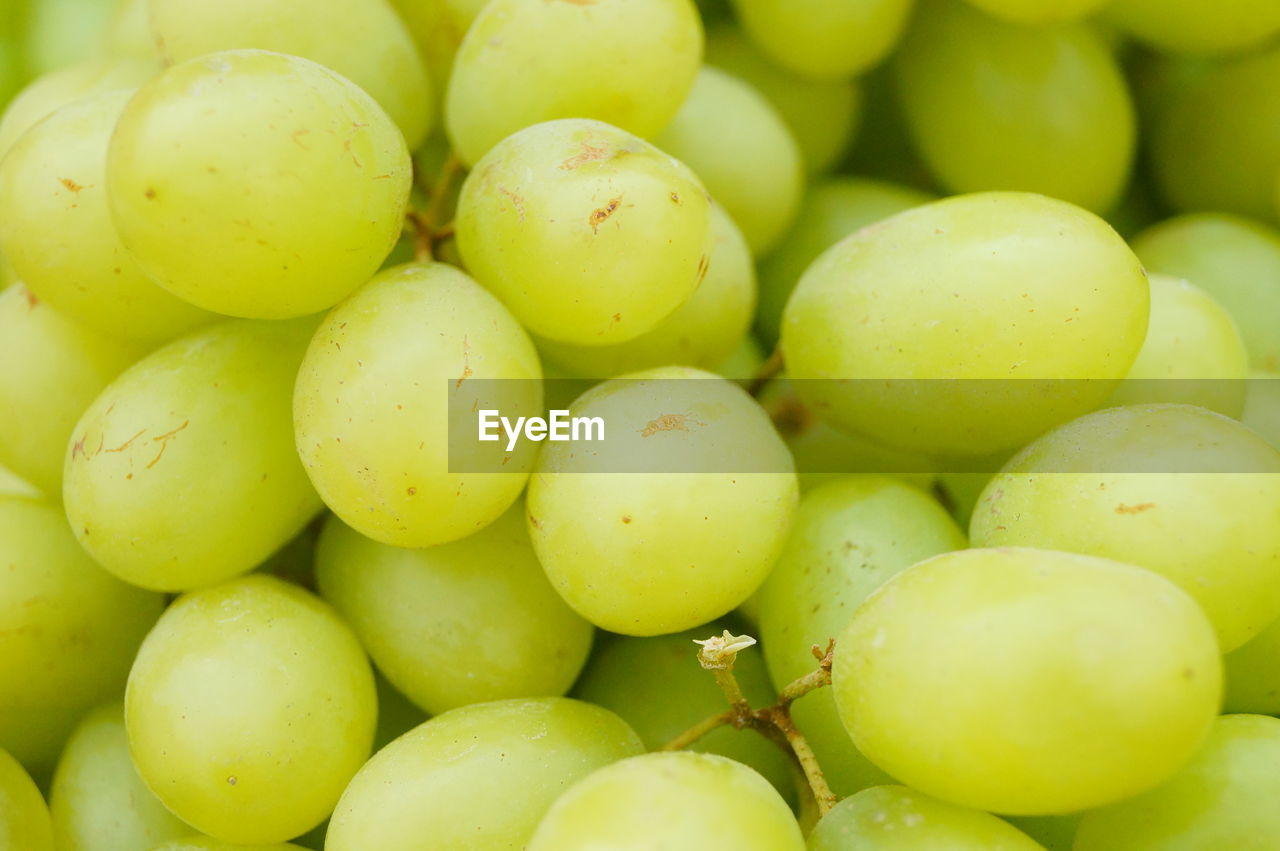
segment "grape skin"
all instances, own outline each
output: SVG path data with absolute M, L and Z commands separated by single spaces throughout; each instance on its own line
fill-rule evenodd
M 54 851 L 54 842 L 48 809 L 35 784 L 14 757 L 0 748 L 0 800 L 4 805 L 0 810 L 0 847 L 24 851 Z

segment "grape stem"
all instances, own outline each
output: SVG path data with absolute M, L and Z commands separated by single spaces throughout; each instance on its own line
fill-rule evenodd
M 763 390 L 771 381 L 782 373 L 784 366 L 784 362 L 781 348 L 777 347 L 760 366 L 751 380 L 747 388 L 749 394 L 754 398 L 758 398 Z
M 698 659 L 704 669 L 710 671 L 729 702 L 730 708 L 691 727 L 662 747 L 663 751 L 685 749 L 710 732 L 722 726 L 731 726 L 739 730 L 750 728 L 772 740 L 797 763 L 809 785 L 820 817 L 831 810 L 837 801 L 805 736 L 795 725 L 791 716 L 791 706 L 794 701 L 819 688 L 830 685 L 834 641 L 829 642 L 825 652 L 814 644 L 813 653 L 819 664 L 817 669 L 797 679 L 782 689 L 775 705 L 753 710 L 732 672 L 737 653 L 757 643 L 749 636 L 735 636 L 726 630 L 722 635 L 699 641 Z
M 406 223 L 414 235 L 414 253 L 416 261 L 427 262 L 433 259 L 435 245 L 454 236 L 455 228 L 453 220 L 443 221 L 449 210 L 454 182 L 463 172 L 462 163 L 451 150 L 445 158 L 436 179 L 429 184 L 415 177 L 415 181 L 429 197 L 425 210 L 409 209 L 406 213 Z

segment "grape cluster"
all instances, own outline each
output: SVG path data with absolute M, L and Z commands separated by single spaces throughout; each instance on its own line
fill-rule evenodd
M 1280 849 L 1280 4 L 1278 0 L 7 0 L 0 9 L 0 851 L 1254 851 Z M 601 426 L 593 439 L 474 438 L 484 411 L 524 424 L 559 411 Z

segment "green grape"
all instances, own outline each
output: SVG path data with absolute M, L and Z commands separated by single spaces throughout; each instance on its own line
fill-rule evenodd
M 811 647 L 823 648 L 845 628 L 857 607 L 883 582 L 922 559 L 967 546 L 964 535 L 942 507 L 928 495 L 904 483 L 877 476 L 842 477 L 803 495 L 793 530 L 771 574 L 758 593 L 760 634 L 773 680 L 782 686 L 816 669 Z M 830 689 L 822 689 L 807 696 L 792 707 L 797 726 L 805 733 L 836 794 L 850 794 L 889 779 L 857 751 L 842 725 Z
M 119 694 L 138 646 L 164 607 L 160 596 L 122 583 L 98 567 L 76 543 L 58 506 L 30 499 L 5 498 L 0 499 L 0 578 L 0 744 L 36 774 L 45 776 L 75 724 L 87 710 Z
M 786 124 L 799 147 L 807 172 L 816 175 L 830 170 L 848 149 L 858 127 L 862 98 L 856 80 L 813 80 L 803 78 L 776 66 L 745 38 L 736 26 L 722 25 L 707 33 L 706 51 L 708 64 L 725 70 L 748 82 L 753 88 L 766 98 Z
M 556 801 L 536 829 L 527 851 L 622 851 L 632 849 L 698 849 L 702 851 L 804 851 L 805 843 L 799 826 L 784 800 L 763 777 L 743 764 L 717 755 L 680 751 L 640 755 L 599 769 L 577 783 Z
M 1147 337 L 1124 382 L 1109 402 L 1112 406 L 1161 402 L 1182 403 L 1201 406 L 1233 417 L 1241 413 L 1244 404 L 1245 380 L 1248 374 L 1248 355 L 1238 329 L 1227 311 L 1204 291 L 1184 280 L 1153 273 L 1150 277 L 1150 314 Z
M 330 813 L 343 788 L 368 756 L 376 722 L 375 690 L 369 665 L 354 635 L 331 608 L 300 588 L 270 577 L 253 575 L 184 595 L 169 607 L 141 647 L 129 677 L 124 709 L 131 750 L 143 781 L 173 813 L 202 832 L 233 843 L 278 843 L 312 828 Z
M 0 246 L 22 280 L 37 295 L 68 316 L 112 336 L 151 341 L 170 339 L 216 318 L 155 285 L 138 267 L 121 243 L 111 218 L 106 188 L 107 144 L 132 91 L 116 90 L 81 99 L 58 109 L 26 133 L 0 161 Z
M 0 293 L 0 407 L 10 414 L 0 418 L 0 462 L 50 496 L 61 494 L 62 470 L 68 440 L 81 413 L 117 374 L 143 354 L 139 345 L 109 338 L 62 315 L 19 283 Z
M 1134 251 L 1149 271 L 1186 279 L 1206 292 L 1229 312 L 1241 334 L 1253 366 L 1258 369 L 1280 371 L 1280 327 L 1272 319 L 1280 313 L 1280 232 L 1259 223 L 1227 214 L 1195 213 L 1172 218 L 1142 231 L 1131 242 Z
M 763 255 L 778 242 L 796 215 L 803 191 L 804 171 L 800 148 L 778 111 L 746 81 L 708 65 L 699 72 L 691 92 L 669 125 L 655 139 L 657 146 L 691 167 L 704 182 L 709 192 L 741 228 L 754 255 Z
M 468 29 L 488 0 L 391 0 L 391 4 L 399 14 L 406 28 L 415 41 L 432 82 L 433 116 L 439 112 L 442 106 L 447 83 L 452 72 L 455 56 Z
M 556 595 L 535 557 L 524 522 L 524 506 L 518 503 L 488 527 L 461 540 L 427 549 L 402 549 L 366 539 L 333 517 L 327 523 L 317 551 L 317 583 L 320 590 L 352 626 L 383 673 L 419 706 L 433 715 L 463 705 L 506 698 L 553 696 L 567 692 L 586 660 L 594 631 Z
M 824 80 L 848 78 L 877 65 L 894 47 L 900 38 L 914 0 L 733 0 L 733 5 L 743 29 L 767 57 L 783 68 L 803 77 Z
M 1149 307 L 1147 280 L 1137 259 L 1110 226 L 1088 212 L 1061 201 L 1025 193 L 984 193 L 946 199 L 909 210 L 839 241 L 810 266 L 787 304 L 781 336 L 789 374 L 796 382 L 802 399 L 818 407 L 825 419 L 892 447 L 945 455 L 983 455 L 1022 445 L 1049 427 L 1090 410 L 1104 400 L 1135 359 L 1145 335 Z
M 1280 450 L 1280 373 L 1270 372 L 1253 372 L 1246 384 L 1245 403 L 1241 421 L 1275 448 Z
M 717 622 L 678 634 L 644 638 L 603 635 L 574 689 L 574 696 L 613 711 L 634 728 L 648 749 L 657 750 L 696 724 L 727 709 L 724 695 L 711 674 L 700 666 L 694 641 L 718 634 L 725 626 Z M 796 781 L 786 757 L 775 744 L 753 730 L 737 730 L 724 725 L 708 733 L 691 746 L 692 750 L 717 754 L 748 765 L 770 781 L 785 798 L 792 798 Z M 734 665 L 734 675 L 747 699 L 755 709 L 776 704 L 778 697 L 758 650 L 739 654 Z
M 539 349 L 546 358 L 572 375 L 606 378 L 644 369 L 677 364 L 713 369 L 723 363 L 745 339 L 753 316 L 756 299 L 756 275 L 751 253 L 742 233 L 720 206 L 712 204 L 707 272 L 701 283 L 688 300 L 649 331 L 625 342 L 603 346 L 583 346 L 545 340 L 539 341 Z
M 1218 708 L 1222 668 L 1211 626 L 1192 598 L 1152 571 L 1089 556 L 1022 548 L 964 550 L 927 559 L 890 580 L 866 601 L 837 641 L 832 683 L 840 715 L 861 751 L 888 773 L 922 792 L 956 804 L 1011 814 L 1057 814 L 1111 803 L 1152 788 L 1179 769 L 1203 742 Z
M 711 371 L 727 379 L 747 385 L 752 382 L 765 363 L 766 357 L 758 341 L 752 335 L 746 335 L 732 353 Z
M 80 543 L 108 570 L 134 584 L 158 590 L 183 590 L 219 581 L 251 569 L 295 535 L 321 506 L 293 449 L 289 394 L 314 322 L 308 319 L 284 323 L 234 321 L 217 324 L 171 343 L 136 363 L 103 391 L 81 416 L 66 449 L 63 494 L 68 519 Z
M 1014 827 L 991 814 L 942 802 L 902 786 L 884 785 L 864 790 L 842 801 L 818 822 L 808 841 L 808 851 L 926 851 L 931 848 L 949 851 L 1043 851 L 1042 846 Z
M 1100 212 L 1108 211 L 1119 199 L 1127 183 L 1135 147 L 1135 114 L 1125 81 L 1113 55 L 1093 30 L 1082 24 L 1033 29 L 993 19 L 957 0 L 924 0 L 894 65 L 899 96 L 914 144 L 940 182 L 955 192 L 1010 190 L 1038 192 Z
M 1280 619 L 1273 622 L 1259 634 L 1224 657 L 1225 690 L 1224 711 L 1236 713 L 1280 714 Z
M 528 517 L 534 548 L 553 585 L 575 610 L 601 628 L 629 635 L 654 635 L 687 629 L 727 613 L 748 597 L 764 580 L 782 546 L 796 508 L 797 486 L 790 457 L 764 411 L 738 385 L 691 368 L 671 367 L 637 373 L 596 386 L 572 404 L 572 416 L 601 417 L 610 431 L 607 447 L 586 454 L 573 442 L 545 443 L 529 486 Z
M 26 53 L 29 66 L 35 73 L 43 73 L 104 52 L 102 35 L 110 19 L 116 0 L 38 0 L 30 3 L 26 36 Z
M 767 343 L 776 343 L 787 301 L 807 267 L 828 248 L 856 231 L 901 212 L 933 200 L 932 196 L 911 188 L 864 178 L 835 177 L 811 185 L 808 189 L 790 231 L 777 247 L 759 264 L 760 302 L 756 323 L 757 331 Z
M 1264 42 L 1280 30 L 1280 6 L 1269 0 L 1225 0 L 1209 4 L 1201 0 L 1112 0 L 1107 4 L 1104 19 L 1127 34 L 1158 50 L 1190 54 L 1217 54 L 1237 51 Z
M 372 275 L 400 236 L 411 179 L 411 163 L 401 134 L 374 101 L 354 84 L 309 60 L 264 51 L 242 50 L 213 54 L 172 66 L 140 89 L 124 110 L 111 140 L 107 165 L 107 189 L 118 234 L 145 273 L 174 294 L 208 310 L 255 318 L 286 318 L 321 311 L 343 298 Z
M 412 730 L 377 753 L 353 779 L 332 815 L 325 851 L 483 851 L 523 848 L 543 815 L 565 788 L 602 766 L 643 752 L 643 744 L 626 723 L 605 709 L 565 698 L 507 700 L 468 706 L 446 712 Z
M 430 128 L 431 82 L 411 36 L 388 0 L 330 0 L 318 3 L 307 0 L 220 0 L 212 4 L 203 0 L 149 0 L 150 28 L 163 55 L 171 62 L 181 62 L 214 52 L 242 48 L 257 48 L 307 58 L 345 77 L 373 97 L 400 128 L 411 149 L 421 142 Z
M 170 813 L 142 782 L 130 754 L 122 704 L 117 701 L 99 707 L 84 717 L 69 740 L 60 758 L 51 788 L 50 805 L 57 848 L 61 851 L 137 851 L 190 834 L 193 830 Z
M 711 229 L 710 204 L 696 176 L 684 165 L 635 136 L 600 122 L 574 119 L 549 122 L 524 129 L 494 146 L 465 180 L 457 211 L 457 246 L 471 274 L 498 297 L 531 332 L 553 340 L 580 345 L 603 345 L 630 340 L 652 329 L 691 296 L 708 268 L 706 250 Z
M 210 837 L 198 836 L 190 836 L 186 838 L 167 842 L 153 847 L 149 851 L 290 851 L 295 848 L 299 851 L 305 851 L 303 846 L 289 843 L 255 844 L 246 845 L 241 843 L 228 843 Z
M 511 469 L 509 473 L 467 472 L 464 455 L 450 459 L 450 417 L 463 418 L 468 434 L 475 428 L 472 403 L 501 383 L 502 414 L 513 417 L 541 411 L 540 363 L 528 337 L 501 304 L 462 272 L 442 263 L 405 265 L 381 273 L 324 319 L 299 370 L 294 399 L 295 444 L 313 483 L 331 509 L 360 534 L 394 546 L 428 547 L 462 538 L 493 522 L 515 502 L 527 479 L 534 444 L 524 441 L 507 453 L 504 443 L 484 444 L 495 451 L 479 457 L 493 461 L 482 469 Z
M 17 851 L 54 851 L 54 843 L 50 820 L 49 811 L 37 787 L 20 764 L 8 753 L 0 748 L 0 847 Z
M 537 123 L 564 118 L 598 119 L 640 136 L 652 136 L 671 120 L 692 85 L 701 60 L 703 35 L 693 4 L 687 0 L 602 0 L 555 2 L 544 0 L 491 0 L 469 27 L 454 61 L 445 101 L 446 131 L 461 161 L 471 166 L 508 135 Z
M 1014 23 L 1028 25 L 1042 25 L 1076 20 L 1086 17 L 1114 0 L 1041 0 L 967 0 L 971 5 L 991 15 Z
M 987 486 L 969 530 L 974 546 L 1040 546 L 1119 560 L 1148 568 L 1174 581 L 1201 604 L 1215 628 L 1223 651 L 1233 650 L 1257 634 L 1280 614 L 1280 526 L 1272 521 L 1280 512 L 1280 453 L 1239 423 L 1203 409 L 1181 405 L 1141 405 L 1098 412 L 1056 429 L 1025 448 Z
M 1273 84 L 1280 72 L 1280 47 L 1214 63 L 1169 93 L 1149 132 L 1150 163 L 1157 182 L 1167 200 L 1178 210 L 1233 213 L 1269 222 L 1276 221 L 1275 187 L 1280 165 L 1280 87 Z
M 1145 794 L 1084 816 L 1074 846 L 1077 851 L 1215 851 L 1223 849 L 1263 851 L 1273 847 L 1280 832 L 1280 809 L 1274 806 L 1280 787 L 1276 766 L 1280 759 L 1280 719 L 1256 715 L 1230 715 L 1218 719 L 1205 745 L 1189 764 L 1162 785 Z

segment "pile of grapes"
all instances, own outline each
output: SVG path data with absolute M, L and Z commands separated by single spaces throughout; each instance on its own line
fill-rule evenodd
M 1280 1 L 1231 0 L 3 0 L 0 20 L 0 851 L 980 851 L 1276 851 L 1280 846 Z M 565 411 L 584 436 L 482 438 L 485 411 L 524 423 Z

